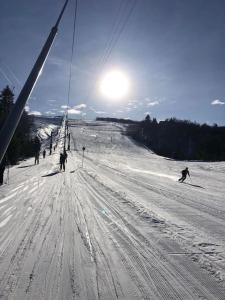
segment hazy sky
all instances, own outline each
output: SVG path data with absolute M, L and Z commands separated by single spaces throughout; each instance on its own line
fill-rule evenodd
M 171 117 L 175 117 L 200 122 L 217 123 L 225 126 L 225 0 L 220 0 L 82 0 L 78 0 L 78 7 L 75 51 L 73 61 L 70 104 L 74 116 L 80 118 L 82 113 L 88 118 L 93 118 L 97 116 L 112 116 L 142 120 L 148 111 L 151 116 L 160 120 Z M 0 55 L 0 91 L 8 84 L 15 87 L 15 95 L 19 93 L 51 28 L 56 20 L 64 2 L 63 0 L 9 0 L 0 2 L 0 36 L 1 40 Z M 38 112 L 51 115 L 59 114 L 67 103 L 69 64 L 71 52 L 74 6 L 75 0 L 70 0 L 69 5 L 63 17 L 56 39 L 41 76 L 32 94 L 28 104 L 30 112 Z M 100 93 L 98 87 L 99 81 L 103 74 L 113 69 L 118 69 L 126 73 L 131 83 L 130 94 L 122 101 L 114 102 L 103 97 Z M 107 58 L 103 66 L 99 63 L 105 56 Z M 134 9 L 127 23 L 130 11 L 135 3 Z

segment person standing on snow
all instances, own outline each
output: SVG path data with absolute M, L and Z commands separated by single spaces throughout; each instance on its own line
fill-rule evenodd
M 46 150 L 44 150 L 43 153 L 43 160 L 45 158 L 46 154 Z
M 190 174 L 188 168 L 186 167 L 185 169 L 181 171 L 182 177 L 177 181 L 182 182 L 186 179 L 187 175 L 190 177 Z
M 39 157 L 40 153 L 38 152 L 36 152 L 35 155 L 35 165 L 38 164 L 39 164 Z
M 62 168 L 64 172 L 65 170 L 65 162 L 66 158 L 64 153 L 60 153 L 60 171 L 62 171 Z
M 64 148 L 64 153 L 63 154 L 65 157 L 65 161 L 67 164 L 67 158 L 68 156 L 66 150 Z
M 41 144 L 39 138 L 36 136 L 34 140 L 34 146 L 33 144 L 34 151 L 35 161 L 35 165 L 38 164 L 39 164 L 39 159 Z

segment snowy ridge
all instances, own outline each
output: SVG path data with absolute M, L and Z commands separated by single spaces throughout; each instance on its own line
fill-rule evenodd
M 37 131 L 36 135 L 42 140 L 44 140 L 48 139 L 51 135 L 52 132 L 58 128 L 58 126 L 53 124 L 45 124 L 44 127 L 38 128 Z
M 32 159 L 12 168 L 10 184 L 0 188 L 0 299 L 39 299 L 152 299 L 156 300 L 181 299 L 206 299 L 211 300 L 224 299 L 225 250 L 225 206 L 224 197 L 225 163 L 181 162 L 169 160 L 158 156 L 135 144 L 124 134 L 124 130 L 119 126 L 102 122 L 80 123 L 73 121 L 70 127 L 71 145 L 65 173 L 53 172 L 58 163 L 59 153 L 63 148 L 64 125 L 60 131 L 59 146 L 53 154 L 41 160 L 39 165 L 34 166 Z M 181 171 L 186 165 L 190 168 L 191 178 L 182 184 L 177 182 Z M 83 146 L 85 145 L 84 164 L 82 169 Z

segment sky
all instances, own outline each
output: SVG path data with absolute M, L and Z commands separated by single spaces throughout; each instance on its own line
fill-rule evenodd
M 78 0 L 77 14 L 70 94 L 68 102 L 70 60 L 72 44 L 75 1 L 70 0 L 60 25 L 59 30 L 44 67 L 26 107 L 30 114 L 39 114 L 52 116 L 62 114 L 69 103 L 70 117 L 92 119 L 99 117 L 114 117 L 141 120 L 148 114 L 158 120 L 174 117 L 203 123 L 225 125 L 225 0 L 113 0 Z M 64 0 L 7 0 L 0 3 L 0 91 L 7 85 L 14 89 L 15 97 L 17 97 L 51 29 L 55 22 L 64 3 Z M 99 84 L 104 76 L 112 70 L 118 70 L 125 74 L 130 84 L 129 93 L 121 99 L 114 101 L 101 94 Z

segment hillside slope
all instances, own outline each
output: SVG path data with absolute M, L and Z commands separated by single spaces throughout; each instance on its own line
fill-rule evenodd
M 124 128 L 116 124 L 106 124 L 102 122 L 76 123 L 72 121 L 70 125 L 71 139 L 71 147 L 65 173 L 58 173 L 59 148 L 53 155 L 41 161 L 39 166 L 33 166 L 33 160 L 28 160 L 18 167 L 12 168 L 9 185 L 3 186 L 0 190 L 0 299 L 157 299 L 224 299 L 225 257 L 224 249 L 225 209 L 224 197 L 225 163 L 178 162 L 160 157 L 135 144 L 123 134 Z M 182 184 L 177 182 L 182 167 L 190 167 L 191 179 Z M 86 146 L 83 168 L 82 167 L 82 146 Z

